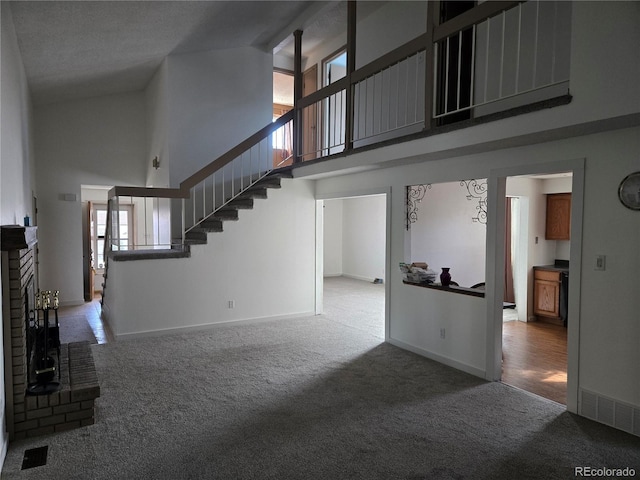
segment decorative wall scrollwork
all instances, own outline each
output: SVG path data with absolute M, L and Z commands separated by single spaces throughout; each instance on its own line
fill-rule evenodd
M 477 200 L 479 205 L 475 208 L 479 212 L 474 218 L 473 216 L 471 221 L 487 225 L 487 180 L 480 180 L 472 179 L 470 180 L 460 180 L 460 186 L 466 187 L 468 194 L 466 197 L 468 201 Z
M 431 184 L 421 184 L 417 185 L 406 186 L 406 229 L 409 230 L 412 223 L 416 223 L 417 219 L 418 205 L 424 197 L 427 190 L 432 188 Z

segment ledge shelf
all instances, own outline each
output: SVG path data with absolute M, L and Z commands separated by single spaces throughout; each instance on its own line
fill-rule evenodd
M 454 286 L 443 286 L 438 284 L 420 283 L 411 282 L 404 280 L 403 281 L 404 284 L 424 288 L 443 291 L 451 293 L 460 294 L 478 297 L 483 298 L 485 297 L 485 292 L 481 290 L 464 287 Z

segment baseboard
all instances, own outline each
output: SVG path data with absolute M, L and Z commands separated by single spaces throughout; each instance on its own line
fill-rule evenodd
M 640 437 L 640 407 L 604 396 L 581 388 L 580 395 L 578 413 L 583 416 L 590 419 L 630 433 Z
M 386 341 L 391 344 L 398 347 L 412 352 L 456 369 L 484 379 L 486 378 L 486 374 L 485 370 L 477 368 L 459 361 L 443 356 L 401 341 L 391 338 Z
M 156 336 L 192 332 L 213 329 L 217 327 L 233 325 L 246 325 L 257 324 L 272 321 L 283 320 L 315 316 L 313 311 L 301 312 L 293 314 L 281 315 L 265 317 L 258 317 L 246 319 L 229 320 L 225 321 L 205 324 L 177 327 L 171 327 L 162 329 L 118 334 L 114 338 L 123 340 L 144 337 Z
M 342 275 L 343 277 L 358 280 L 365 281 L 371 283 L 376 279 L 374 278 L 361 276 L 343 273 Z

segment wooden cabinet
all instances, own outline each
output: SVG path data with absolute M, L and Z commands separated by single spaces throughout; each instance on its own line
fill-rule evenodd
M 534 268 L 534 314 L 540 318 L 540 320 L 547 321 L 551 323 L 562 325 L 563 321 L 560 316 L 561 271 L 545 270 Z
M 546 231 L 545 238 L 548 240 L 570 240 L 571 200 L 571 193 L 564 193 L 562 194 L 553 194 L 547 195 L 546 224 Z

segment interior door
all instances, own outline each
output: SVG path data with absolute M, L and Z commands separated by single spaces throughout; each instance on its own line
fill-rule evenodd
M 302 149 L 299 155 L 303 161 L 309 160 L 317 158 L 319 142 L 318 135 L 318 108 L 317 104 L 312 104 L 304 109 L 302 114 L 303 128 L 303 136 Z M 303 86 L 302 93 L 303 97 L 309 95 L 317 90 L 317 63 L 312 66 L 303 73 Z

